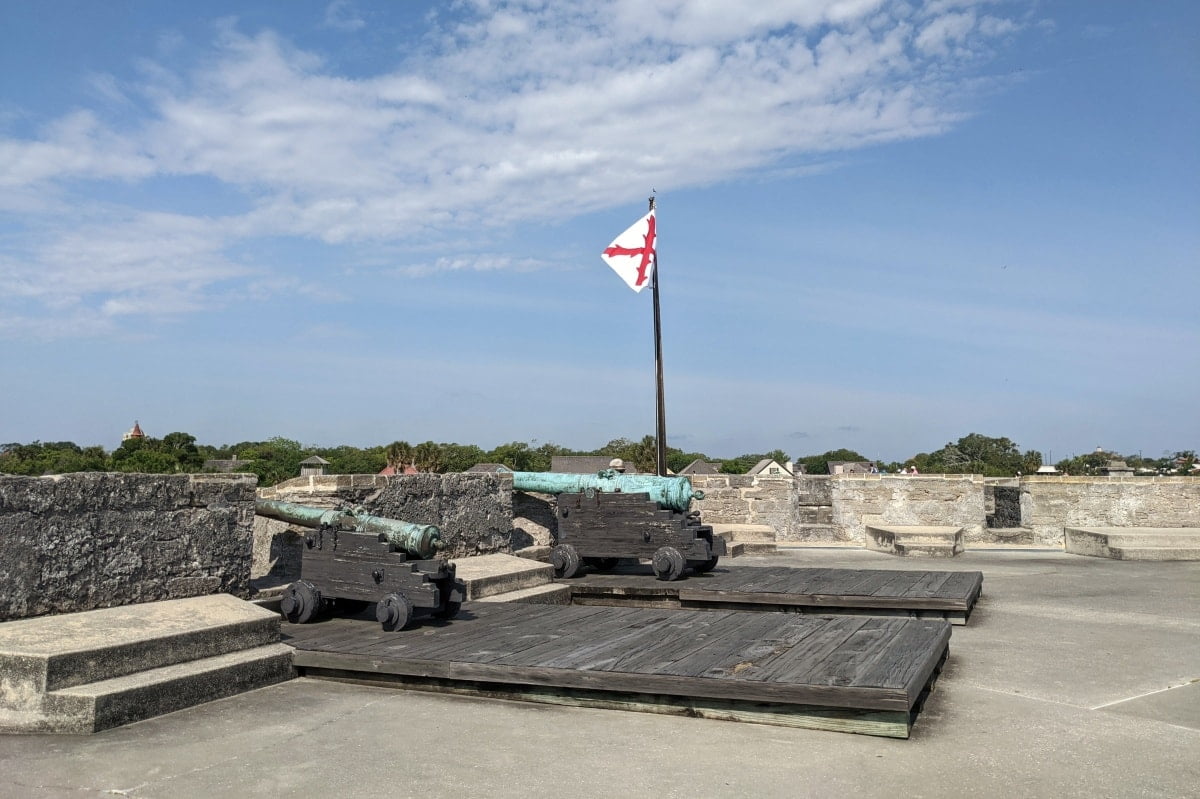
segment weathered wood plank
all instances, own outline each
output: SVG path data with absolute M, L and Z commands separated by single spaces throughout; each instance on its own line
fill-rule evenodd
M 723 700 L 599 691 L 587 692 L 556 688 L 503 686 L 487 683 L 456 682 L 408 677 L 403 675 L 367 674 L 336 669 L 310 669 L 308 676 L 366 685 L 390 685 L 407 689 L 474 697 L 504 699 L 580 708 L 642 712 L 717 720 L 731 721 L 908 739 L 911 729 L 911 714 L 906 711 L 878 711 L 843 708 Z
M 825 618 L 783 614 L 602 609 L 520 605 L 482 611 L 480 616 L 414 634 L 382 634 L 371 623 L 358 621 L 370 643 L 364 646 L 330 633 L 308 635 L 307 644 L 296 651 L 296 666 L 551 688 L 612 691 L 725 700 L 814 705 L 888 711 L 909 709 L 917 694 L 910 686 L 923 669 L 931 674 L 948 641 L 948 625 L 910 620 L 863 617 Z M 919 626 L 907 636 L 863 633 L 859 630 L 902 630 Z M 324 651 L 315 646 L 324 640 L 326 644 L 345 651 Z M 439 640 L 440 635 L 454 638 L 452 646 Z M 849 675 L 865 675 L 863 680 L 847 679 Z M 307 636 L 298 629 L 295 642 Z

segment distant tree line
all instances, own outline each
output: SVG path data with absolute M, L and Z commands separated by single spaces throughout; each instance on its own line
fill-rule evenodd
M 315 455 L 329 461 L 329 474 L 376 474 L 389 465 L 401 473 L 407 466 L 423 472 L 462 472 L 479 463 L 498 463 L 517 471 L 548 471 L 555 455 L 601 455 L 622 459 L 640 471 L 653 472 L 656 464 L 655 438 L 648 435 L 637 441 L 617 437 L 595 451 L 576 450 L 551 443 L 508 442 L 487 450 L 471 444 L 395 441 L 390 444 L 364 448 L 350 446 L 312 447 L 281 436 L 258 442 L 247 441 L 218 447 L 196 443 L 194 435 L 176 431 L 161 438 L 130 438 L 110 453 L 98 446 L 81 447 L 70 441 L 0 444 L 0 473 L 35 476 L 90 471 L 157 473 L 202 473 L 206 461 L 236 459 L 247 462 L 237 470 L 257 474 L 260 485 L 271 485 L 299 475 L 301 461 Z M 794 459 L 809 474 L 827 474 L 827 462 L 868 462 L 884 473 L 914 467 L 921 473 L 969 473 L 997 476 L 1034 473 L 1043 463 L 1042 453 L 1032 450 L 1021 451 L 1012 440 L 972 433 L 929 453 L 920 453 L 903 462 L 879 462 L 846 448 Z M 1057 469 L 1072 475 L 1097 474 L 1113 460 L 1124 460 L 1135 471 L 1188 474 L 1197 460 L 1195 450 L 1166 453 L 1157 460 L 1100 451 L 1058 462 Z M 723 459 L 667 447 L 667 467 L 677 473 L 697 459 L 720 463 L 721 473 L 744 474 L 764 458 L 784 464 L 792 459 L 781 449 Z

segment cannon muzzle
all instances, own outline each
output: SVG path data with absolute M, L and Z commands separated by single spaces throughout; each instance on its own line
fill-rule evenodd
M 444 545 L 441 539 L 440 529 L 436 525 L 419 524 L 367 514 L 363 509 L 345 510 L 322 509 L 287 502 L 270 500 L 255 500 L 255 514 L 307 528 L 328 528 L 345 531 L 374 533 L 397 549 L 420 559 L 432 558 Z
M 693 498 L 704 499 L 704 492 L 693 488 L 687 476 L 625 475 L 610 469 L 593 474 L 573 474 L 546 472 L 512 472 L 514 489 L 523 491 L 552 494 L 581 493 L 592 491 L 634 493 L 647 493 L 660 507 L 686 513 Z

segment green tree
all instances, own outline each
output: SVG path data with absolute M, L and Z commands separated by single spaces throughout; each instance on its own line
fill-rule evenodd
M 803 465 L 805 473 L 813 475 L 821 475 L 828 474 L 828 462 L 866 462 L 872 460 L 853 450 L 842 448 L 816 455 L 804 456 L 795 462 L 799 465 Z
M 432 441 L 426 441 L 415 446 L 413 454 L 414 464 L 418 471 L 425 472 L 443 472 L 443 460 L 440 445 Z
M 527 443 L 514 441 L 506 444 L 499 445 L 487 453 L 486 459 L 489 462 L 502 464 L 515 471 L 534 471 L 538 461 L 536 453 L 531 449 Z
M 446 472 L 463 472 L 475 465 L 486 461 L 486 453 L 479 447 L 475 445 L 462 445 L 455 443 L 441 444 L 443 467 Z
M 248 469 L 259 477 L 259 486 L 269 486 L 299 476 L 300 462 L 310 455 L 299 442 L 281 437 L 275 437 L 263 442 L 244 442 L 235 448 L 241 458 L 252 461 Z
M 202 468 L 204 459 L 196 445 L 196 440 L 194 436 L 183 432 L 172 432 L 163 437 L 158 450 L 174 459 L 179 471 L 192 472 L 198 472 Z
M 328 471 L 332 474 L 376 474 L 383 469 L 386 464 L 386 455 L 383 447 L 378 447 L 363 449 L 351 446 L 344 445 L 338 447 L 326 449 L 319 449 L 314 453 L 330 461 Z

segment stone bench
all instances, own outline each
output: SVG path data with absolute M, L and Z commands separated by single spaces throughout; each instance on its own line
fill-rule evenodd
M 867 549 L 900 556 L 953 557 L 963 551 L 963 528 L 954 526 L 888 525 L 867 525 Z
M 1200 560 L 1200 527 L 1098 527 L 1070 528 L 1064 530 L 1064 550 L 1072 554 L 1126 560 L 1174 561 L 1179 560 Z

